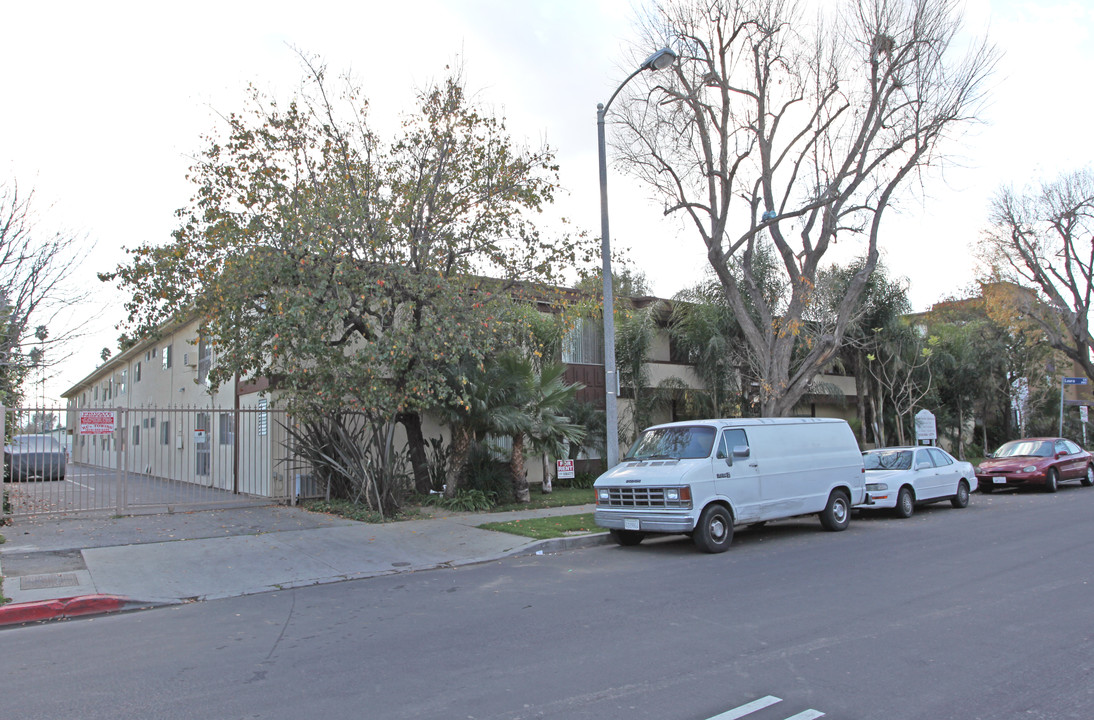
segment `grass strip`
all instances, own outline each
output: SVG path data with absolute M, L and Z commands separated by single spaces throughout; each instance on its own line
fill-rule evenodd
M 593 512 L 584 514 L 568 515 L 503 522 L 487 523 L 477 526 L 481 529 L 504 532 L 536 539 L 548 539 L 565 537 L 573 534 L 607 532 L 595 524 Z

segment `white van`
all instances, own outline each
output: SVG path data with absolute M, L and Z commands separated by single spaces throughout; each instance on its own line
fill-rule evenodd
M 862 457 L 850 426 L 843 420 L 820 418 L 739 418 L 670 423 L 646 428 L 620 463 L 599 477 L 594 485 L 596 497 L 595 523 L 610 530 L 613 537 L 620 545 L 636 545 L 649 533 L 689 533 L 698 547 L 707 552 L 724 552 L 730 545 L 734 527 L 807 514 L 819 514 L 822 526 L 830 532 L 846 529 L 854 506 L 868 503 Z

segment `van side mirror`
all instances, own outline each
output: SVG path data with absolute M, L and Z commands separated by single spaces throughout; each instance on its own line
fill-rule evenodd
M 746 445 L 740 445 L 733 448 L 733 456 L 739 458 L 746 458 L 750 456 L 750 447 Z

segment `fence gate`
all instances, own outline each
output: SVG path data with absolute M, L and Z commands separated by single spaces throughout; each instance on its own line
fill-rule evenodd
M 261 405 L 253 408 L 204 409 L 156 408 L 0 408 L 0 433 L 6 438 L 3 486 L 4 515 L 24 516 L 98 512 L 120 514 L 290 502 L 313 493 L 308 470 L 297 459 L 285 427 L 286 412 Z

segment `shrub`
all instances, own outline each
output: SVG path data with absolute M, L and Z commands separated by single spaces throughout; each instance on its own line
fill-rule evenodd
M 495 451 L 486 444 L 478 443 L 471 448 L 465 470 L 464 481 L 461 485 L 462 490 L 478 490 L 485 496 L 494 500 L 494 504 L 511 502 L 515 500 L 508 464 L 495 459 Z

